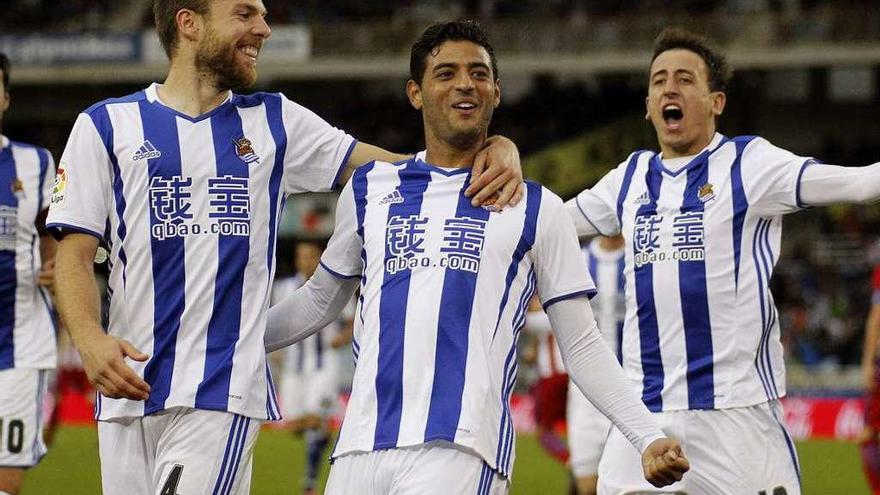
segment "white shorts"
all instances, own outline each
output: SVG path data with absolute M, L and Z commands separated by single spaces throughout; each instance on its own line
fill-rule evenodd
M 48 371 L 35 369 L 13 369 L 0 370 L 0 467 L 17 467 L 26 468 L 35 466 L 47 451 L 43 438 L 44 410 L 44 401 L 47 394 Z
M 335 410 L 338 399 L 337 372 L 333 366 L 326 366 L 320 370 L 300 373 L 284 372 L 282 376 L 281 387 L 281 397 L 282 415 L 287 420 L 294 420 L 309 415 L 328 417 L 332 415 Z
M 611 421 L 594 406 L 583 394 L 573 382 L 569 381 L 566 417 L 567 415 L 568 442 L 570 453 L 569 464 L 574 475 L 579 478 L 584 477 L 595 476 L 598 472 L 599 461 L 611 427 Z
M 661 490 L 653 487 L 644 479 L 640 455 L 615 427 L 612 431 L 600 462 L 598 494 L 603 495 L 615 495 L 629 493 L 650 493 L 681 492 L 691 495 L 734 495 L 768 493 L 800 495 L 799 468 L 793 442 L 781 423 L 782 411 L 778 400 L 748 407 L 719 410 L 671 411 L 653 414 L 666 434 L 679 440 L 690 463 L 690 471 L 685 474 L 683 480 Z
M 326 488 L 325 495 L 478 495 L 506 495 L 508 491 L 508 481 L 493 470 L 477 455 L 460 449 L 449 443 L 437 441 L 418 446 L 383 450 L 364 453 L 350 454 L 336 458 L 333 462 Z
M 173 408 L 154 415 L 99 422 L 98 427 L 103 493 L 107 495 L 156 495 L 170 493 L 192 495 L 248 495 L 250 486 L 253 449 L 262 421 L 226 412 L 200 410 L 185 408 Z

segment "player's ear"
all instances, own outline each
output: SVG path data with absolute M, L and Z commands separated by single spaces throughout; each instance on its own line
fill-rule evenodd
M 422 97 L 420 85 L 416 82 L 411 79 L 407 81 L 406 89 L 406 93 L 411 105 L 417 110 L 421 110 L 423 105 L 422 102 Z
M 11 101 L 11 96 L 9 92 L 4 89 L 2 95 L 0 98 L 0 109 L 5 112 L 9 108 Z
M 192 42 L 197 40 L 203 26 L 203 17 L 191 9 L 181 9 L 176 13 L 175 18 L 179 35 L 183 39 Z
M 645 97 L 645 102 L 646 112 L 644 118 L 646 121 L 650 121 L 650 115 L 649 104 L 650 100 L 649 97 Z
M 498 108 L 500 104 L 501 100 L 501 89 L 500 80 L 496 78 L 494 86 L 494 108 Z
M 726 93 L 719 91 L 712 93 L 712 111 L 713 115 L 717 117 L 722 115 L 724 109 L 726 104 Z

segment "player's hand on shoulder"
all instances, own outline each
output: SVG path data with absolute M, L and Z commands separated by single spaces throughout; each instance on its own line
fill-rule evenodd
M 667 437 L 655 440 L 645 450 L 642 455 L 642 461 L 643 469 L 646 480 L 656 487 L 663 487 L 681 480 L 684 473 L 689 470 L 689 462 L 682 450 L 681 446 L 677 440 Z
M 477 154 L 472 170 L 472 180 L 466 192 L 467 196 L 471 197 L 473 206 L 484 205 L 491 205 L 499 212 L 509 204 L 515 206 L 521 199 L 523 195 L 523 176 L 518 147 L 511 140 L 502 136 L 491 136 L 486 143 L 486 147 Z
M 89 380 L 102 395 L 111 398 L 124 398 L 134 400 L 146 400 L 149 396 L 150 386 L 125 363 L 126 357 L 139 361 L 145 361 L 150 357 L 139 351 L 130 342 L 101 333 L 78 345 L 84 368 Z

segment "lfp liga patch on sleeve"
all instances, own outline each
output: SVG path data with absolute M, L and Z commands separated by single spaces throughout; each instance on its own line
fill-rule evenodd
M 58 168 L 54 183 L 50 206 L 60 206 L 64 204 L 67 184 L 67 176 L 64 168 Z

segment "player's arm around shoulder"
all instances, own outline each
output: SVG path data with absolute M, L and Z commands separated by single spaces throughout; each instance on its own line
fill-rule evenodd
M 102 395 L 112 398 L 126 398 L 134 400 L 144 400 L 149 397 L 150 386 L 125 363 L 124 358 L 129 357 L 138 361 L 144 361 L 149 357 L 136 349 L 128 342 L 105 334 L 100 324 L 99 311 L 100 303 L 95 284 L 93 261 L 99 240 L 90 234 L 70 233 L 63 237 L 59 243 L 56 256 L 55 277 L 57 303 L 60 316 L 81 356 L 86 373 L 90 381 Z

